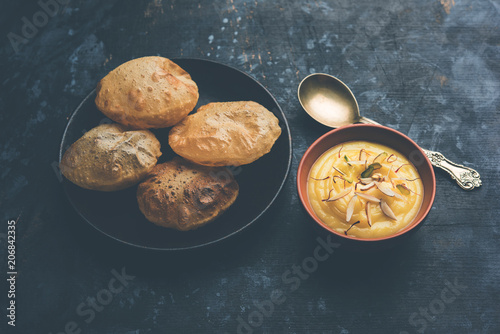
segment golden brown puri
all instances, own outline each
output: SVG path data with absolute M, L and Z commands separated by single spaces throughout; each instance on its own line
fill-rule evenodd
M 161 57 L 143 57 L 126 62 L 112 71 L 99 82 L 95 102 L 99 110 L 111 119 L 117 122 L 137 129 L 160 128 L 173 126 L 184 118 L 187 114 L 193 110 L 199 98 L 198 87 L 187 72 L 169 59 Z
M 90 130 L 74 143 L 70 147 L 65 153 L 60 163 L 60 170 L 65 177 L 76 185 L 87 189 L 105 191 L 113 191 L 123 189 L 136 184 L 147 175 L 157 163 L 157 159 L 161 156 L 160 143 L 150 131 L 146 130 L 129 131 L 121 124 L 102 124 Z
M 232 205 L 238 195 L 239 187 L 230 171 L 226 168 L 201 166 L 190 162 L 178 156 L 171 161 L 157 165 L 145 180 L 138 185 L 137 198 L 140 210 L 148 220 L 158 225 L 183 231 L 195 229 L 212 221 Z
M 196 113 L 187 117 L 169 131 L 169 144 L 176 153 L 189 160 L 202 165 L 211 166 L 226 166 L 230 165 L 237 166 L 251 163 L 269 152 L 281 133 L 278 119 L 262 105 L 252 101 L 210 103 L 199 108 Z

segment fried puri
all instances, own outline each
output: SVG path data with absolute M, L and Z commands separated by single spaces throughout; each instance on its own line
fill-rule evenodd
M 112 191 L 123 189 L 131 186 L 139 182 L 152 170 L 161 154 L 159 140 L 148 130 L 131 131 L 121 124 L 102 124 L 90 130 L 74 143 L 70 147 L 64 154 L 60 163 L 60 169 L 63 175 L 69 180 L 80 187 L 93 190 Z
M 135 59 L 122 64 L 105 76 L 99 83 L 96 90 L 97 94 L 95 102 L 100 111 L 115 122 L 137 129 L 160 128 L 173 126 L 184 118 L 187 114 L 193 110 L 199 98 L 198 87 L 187 72 L 167 58 L 153 56 Z
M 137 199 L 140 210 L 148 220 L 160 226 L 183 231 L 195 229 L 212 221 L 219 216 L 232 205 L 238 195 L 239 187 L 232 174 L 228 169 L 220 167 L 209 167 L 197 165 L 177 156 L 169 162 L 157 165 L 143 182 L 139 184 L 137 191 Z
M 252 101 L 240 101 L 236 102 L 230 102 L 210 103 L 199 108 L 196 113 L 187 117 L 169 131 L 169 144 L 174 151 L 181 156 L 195 163 L 208 166 L 237 166 L 251 163 L 269 152 L 281 133 L 278 119 L 271 112 L 261 105 Z

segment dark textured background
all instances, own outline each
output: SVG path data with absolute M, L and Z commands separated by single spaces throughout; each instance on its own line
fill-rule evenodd
M 85 333 L 237 333 L 238 317 L 257 325 L 255 301 L 269 300 L 273 290 L 285 291 L 286 300 L 263 318 L 261 325 L 250 328 L 256 333 L 414 333 L 425 328 L 425 333 L 500 333 L 499 150 L 500 136 L 500 1 L 427 0 L 251 1 L 230 0 L 204 1 L 71 1 L 63 6 L 15 53 L 6 35 L 11 32 L 21 35 L 22 17 L 31 18 L 42 8 L 34 1 L 3 1 L 0 7 L 1 36 L 0 51 L 1 94 L 0 99 L 0 198 L 1 208 L 0 269 L 5 276 L 7 220 L 21 216 L 17 226 L 17 332 L 22 333 L 60 333 L 71 320 Z M 270 211 L 252 229 L 216 247 L 199 252 L 166 254 L 129 249 L 99 235 L 79 219 L 68 203 L 53 168 L 64 128 L 72 111 L 104 75 L 123 62 L 145 55 L 198 57 L 218 61 L 249 73 L 271 91 L 285 112 L 292 131 L 294 150 L 293 163 L 286 186 Z M 328 129 L 311 121 L 303 112 L 295 94 L 299 81 L 311 72 L 325 72 L 340 77 L 356 95 L 362 114 L 409 135 L 423 147 L 444 153 L 450 159 L 479 170 L 484 186 L 471 192 L 462 191 L 446 173 L 437 171 L 437 196 L 425 225 L 404 245 L 386 253 L 361 255 L 337 251 L 293 291 L 281 276 L 309 256 L 317 245 L 315 233 L 296 196 L 295 177 L 298 163 L 307 146 Z M 89 324 L 75 312 L 79 304 L 97 295 L 122 268 L 135 277 Z M 448 281 L 462 286 L 453 302 L 438 305 Z M 5 310 L 7 288 L 5 281 L 0 292 L 1 309 Z M 425 318 L 419 309 L 434 307 L 438 314 Z M 7 321 L 3 310 L 0 332 Z M 413 326 L 408 319 L 416 312 Z

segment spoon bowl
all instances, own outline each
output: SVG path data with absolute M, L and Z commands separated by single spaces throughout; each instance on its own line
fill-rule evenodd
M 364 118 L 360 116 L 359 107 L 353 93 L 342 81 L 335 77 L 324 73 L 314 73 L 303 79 L 298 88 L 298 97 L 301 104 L 305 111 L 315 120 L 324 125 L 335 128 L 359 122 L 364 123 L 368 123 Z

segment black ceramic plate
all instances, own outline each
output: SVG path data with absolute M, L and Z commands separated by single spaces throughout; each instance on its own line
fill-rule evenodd
M 225 65 L 211 61 L 198 59 L 175 59 L 174 61 L 187 71 L 198 85 L 200 96 L 197 107 L 212 102 L 251 100 L 258 102 L 274 113 L 280 122 L 282 133 L 269 153 L 251 164 L 232 168 L 240 188 L 239 196 L 233 205 L 221 216 L 207 225 L 193 231 L 181 232 L 156 226 L 145 219 L 138 207 L 136 200 L 136 186 L 117 192 L 104 192 L 85 190 L 64 179 L 63 186 L 71 204 L 84 220 L 101 232 L 121 242 L 139 247 L 166 250 L 177 250 L 195 248 L 220 241 L 241 231 L 257 220 L 271 205 L 282 188 L 290 168 L 292 150 L 290 133 L 286 119 L 280 107 L 269 91 L 247 74 Z M 62 139 L 60 150 L 60 159 L 67 148 L 87 131 L 103 122 L 109 122 L 94 104 L 95 91 L 93 91 L 79 105 L 69 120 Z M 168 128 L 152 130 L 161 143 L 162 153 L 159 163 L 169 161 L 175 155 L 168 145 Z

